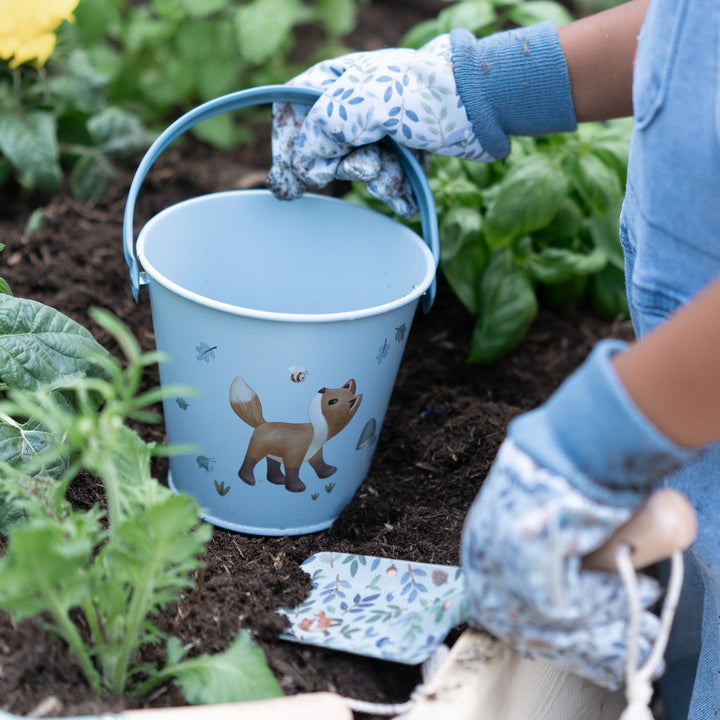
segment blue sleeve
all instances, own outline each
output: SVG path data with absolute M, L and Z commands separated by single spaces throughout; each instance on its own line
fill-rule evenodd
M 626 347 L 624 342 L 606 339 L 598 344 L 583 365 L 570 376 L 543 406 L 517 418 L 510 424 L 508 436 L 540 465 L 561 474 L 586 496 L 609 505 L 633 506 L 640 502 L 650 487 L 694 457 L 698 451 L 676 445 L 647 420 L 628 394 L 617 375 L 611 361 L 612 356 Z
M 526 135 L 535 136 L 575 130 L 577 125 L 566 62 L 558 38 L 556 27 L 550 22 L 543 22 L 533 26 L 502 32 L 480 39 L 465 29 L 455 29 L 450 34 L 455 81 L 476 135 L 483 147 L 497 159 L 503 159 L 510 153 L 510 135 Z

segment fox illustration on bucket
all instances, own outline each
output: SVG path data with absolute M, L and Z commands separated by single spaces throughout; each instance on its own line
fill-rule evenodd
M 308 408 L 309 423 L 269 422 L 265 420 L 260 399 L 243 378 L 238 376 L 231 384 L 229 394 L 230 405 L 234 411 L 245 423 L 254 428 L 244 460 L 238 473 L 240 479 L 249 485 L 255 485 L 254 468 L 261 459 L 266 458 L 268 482 L 284 486 L 289 492 L 302 492 L 307 488 L 299 476 L 300 465 L 307 460 L 319 478 L 327 478 L 336 472 L 337 468 L 326 463 L 323 456 L 323 444 L 346 427 L 358 410 L 362 401 L 362 394 L 357 395 L 355 379 L 350 379 L 341 388 L 331 389 L 323 387 L 313 397 Z

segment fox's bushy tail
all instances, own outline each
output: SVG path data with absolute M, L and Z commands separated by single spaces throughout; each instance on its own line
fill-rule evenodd
M 230 404 L 235 413 L 247 424 L 255 429 L 266 422 L 264 418 L 261 403 L 255 391 L 246 383 L 242 377 L 238 376 L 234 380 L 230 386 L 229 397 Z

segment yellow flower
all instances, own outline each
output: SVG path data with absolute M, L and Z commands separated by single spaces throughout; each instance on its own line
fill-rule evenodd
M 0 0 L 0 60 L 8 61 L 9 67 L 14 68 L 31 61 L 38 67 L 43 66 L 54 49 L 56 41 L 55 31 L 64 19 L 72 20 L 72 13 L 79 0 Z

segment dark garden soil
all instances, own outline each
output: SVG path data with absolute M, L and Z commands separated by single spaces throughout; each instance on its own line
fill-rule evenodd
M 457 565 L 462 522 L 511 420 L 517 414 L 541 403 L 602 336 L 631 334 L 627 324 L 605 322 L 581 310 L 542 311 L 522 344 L 504 360 L 489 368 L 465 363 L 473 322 L 441 280 L 437 301 L 431 313 L 415 320 L 369 476 L 332 528 L 310 536 L 267 538 L 216 530 L 207 552 L 207 566 L 195 593 L 190 593 L 158 620 L 160 625 L 199 652 L 223 651 L 241 627 L 253 630 L 286 694 L 325 690 L 373 701 L 404 701 L 419 680 L 419 669 L 287 643 L 276 638 L 283 625 L 275 610 L 301 602 L 310 585 L 298 565 L 313 552 L 331 550 Z M 112 348 L 111 342 L 87 319 L 90 306 L 106 306 L 128 324 L 146 350 L 155 347 L 148 298 L 136 305 L 131 297 L 121 245 L 122 214 L 132 170 L 126 170 L 110 194 L 98 202 L 79 203 L 64 192 L 50 198 L 26 196 L 9 186 L 0 194 L 0 239 L 6 246 L 0 257 L 0 277 L 6 277 L 15 295 L 43 301 L 91 328 L 100 341 Z M 81 715 L 127 707 L 182 703 L 176 690 L 166 687 L 149 699 L 106 698 L 99 703 L 85 686 L 78 667 L 60 643 L 29 622 L 14 624 L 0 614 L 0 710 L 20 714 Z M 260 185 L 269 165 L 265 141 L 224 154 L 190 141 L 162 156 L 142 187 L 136 220 L 138 226 L 160 209 L 183 198 L 217 190 Z M 363 6 L 361 28 L 347 43 L 355 47 L 377 47 L 394 43 L 407 28 L 436 12 L 441 2 L 386 1 Z M 22 231 L 34 206 L 46 208 L 44 224 L 29 237 Z M 89 477 L 74 490 L 80 503 L 94 496 L 98 483 Z M 141 429 L 147 440 L 163 440 L 162 426 Z M 155 473 L 164 479 L 165 469 L 159 462 Z

